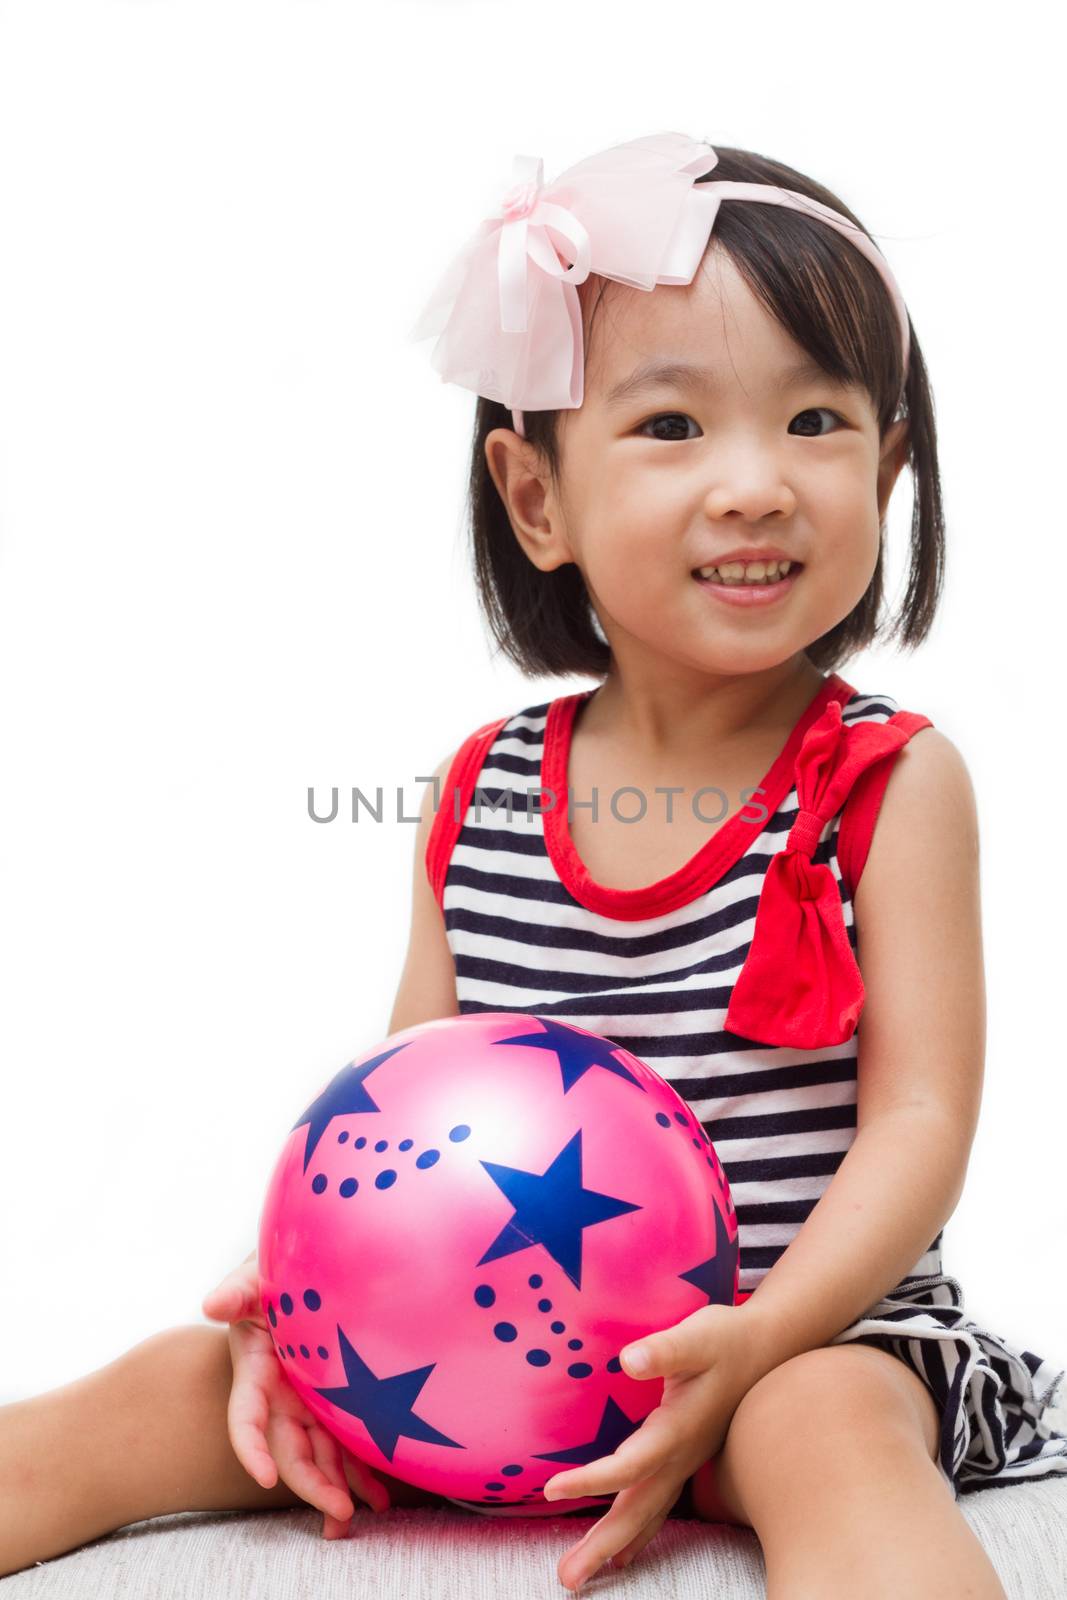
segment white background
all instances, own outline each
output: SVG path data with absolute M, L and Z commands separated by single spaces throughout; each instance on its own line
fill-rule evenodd
M 946 1232 L 945 1265 L 963 1284 L 970 1314 L 1042 1355 L 1067 1364 L 1064 1151 L 1062 720 L 1063 367 L 1060 65 L 1034 6 L 1016 5 L 991 28 L 976 7 L 747 6 L 404 1 L 373 9 L 335 0 L 22 0 L 0 5 L 0 1050 L 0 1400 L 59 1385 L 167 1325 L 201 1321 L 201 1296 L 254 1245 L 264 1183 L 287 1131 L 312 1094 L 347 1060 L 384 1037 L 406 944 L 415 825 L 309 821 L 307 786 L 402 790 L 413 817 L 425 775 L 477 725 L 590 680 L 528 680 L 493 659 L 468 572 L 462 517 L 473 395 L 442 384 L 408 331 L 444 265 L 509 178 L 515 152 L 544 156 L 546 178 L 606 145 L 667 128 L 780 158 L 826 182 L 871 228 L 897 273 L 933 376 L 949 530 L 947 595 L 932 638 L 917 654 L 855 657 L 843 676 L 928 715 L 964 752 L 979 798 L 989 1009 L 986 1097 L 964 1197 Z M 909 522 L 911 479 L 902 474 L 890 516 L 896 574 Z

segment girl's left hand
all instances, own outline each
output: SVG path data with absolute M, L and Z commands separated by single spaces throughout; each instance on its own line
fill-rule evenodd
M 626 1565 L 657 1535 L 689 1477 L 720 1450 L 733 1414 L 747 1390 L 767 1368 L 758 1361 L 751 1318 L 742 1306 L 706 1306 L 670 1328 L 643 1337 L 620 1353 L 623 1370 L 634 1377 L 665 1379 L 661 1402 L 612 1455 L 553 1476 L 544 1486 L 545 1498 L 553 1500 L 618 1492 L 608 1512 L 558 1562 L 560 1582 L 575 1590 L 613 1556 L 617 1566 Z M 629 1358 L 640 1350 L 648 1355 L 648 1366 L 639 1373 Z

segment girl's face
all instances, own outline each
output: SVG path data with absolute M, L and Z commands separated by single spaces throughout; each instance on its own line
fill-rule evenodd
M 560 413 L 561 489 L 555 486 L 530 446 L 510 429 L 494 429 L 485 440 L 488 464 L 528 558 L 546 572 L 570 560 L 578 565 L 616 662 L 656 659 L 702 673 L 740 674 L 770 669 L 795 655 L 845 617 L 864 594 L 877 564 L 880 522 L 906 453 L 906 420 L 896 421 L 880 443 L 872 401 L 860 387 L 843 387 L 814 370 L 799 374 L 791 369 L 811 365 L 805 353 L 755 298 L 726 253 L 713 246 L 691 284 L 644 292 L 613 284 L 597 313 L 581 408 Z M 776 550 L 802 565 L 799 575 L 771 604 L 732 604 L 710 591 L 693 573 L 743 548 Z M 693 371 L 665 374 L 634 387 L 635 370 L 659 363 L 683 364 Z

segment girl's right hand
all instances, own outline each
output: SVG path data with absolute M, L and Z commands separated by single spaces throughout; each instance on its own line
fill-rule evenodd
M 230 1273 L 203 1299 L 202 1312 L 214 1321 L 227 1322 L 233 1377 L 228 1409 L 228 1433 L 235 1454 L 250 1476 L 267 1490 L 281 1478 L 297 1495 L 323 1512 L 323 1538 L 344 1537 L 357 1499 L 382 1512 L 392 1505 L 387 1487 L 369 1466 L 350 1454 L 307 1408 L 282 1371 L 261 1306 L 256 1251 Z

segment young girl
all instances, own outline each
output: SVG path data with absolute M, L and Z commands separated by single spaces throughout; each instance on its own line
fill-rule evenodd
M 530 676 L 593 676 L 596 684 L 483 724 L 440 763 L 417 832 L 411 942 L 388 1030 L 473 1010 L 531 1011 L 604 1034 L 648 1061 L 696 1110 L 726 1169 L 739 1222 L 739 1303 L 709 1307 L 619 1353 L 629 1375 L 664 1380 L 661 1405 L 611 1454 L 548 1480 L 545 1513 L 609 1507 L 558 1565 L 571 1590 L 609 1561 L 629 1562 L 673 1514 L 752 1526 L 765 1552 L 769 1596 L 1004 1595 L 957 1502 L 963 1492 L 1067 1472 L 1067 1440 L 1047 1415 L 1065 1374 L 972 1321 L 941 1259 L 942 1230 L 960 1198 L 981 1097 L 984 1019 L 975 805 L 964 761 L 928 718 L 848 683 L 837 669 L 877 638 L 917 645 L 929 631 L 942 585 L 943 533 L 931 388 L 906 310 L 882 255 L 835 196 L 794 169 L 749 153 L 665 133 L 601 153 L 544 187 L 540 164 L 519 160 L 515 185 L 453 264 L 423 319 L 441 375 L 478 393 L 471 480 L 475 570 L 486 615 L 499 646 Z M 174 1511 L 315 1504 L 328 1537 L 342 1536 L 356 1507 L 448 1503 L 361 1464 L 320 1427 L 284 1379 L 259 1302 L 254 1253 L 203 1304 L 227 1329 L 192 1326 L 160 1333 L 97 1374 L 0 1412 L 1 1572 L 44 1559 L 117 1526 Z M 905 461 L 916 485 L 906 597 L 895 617 L 882 616 L 886 507 Z

